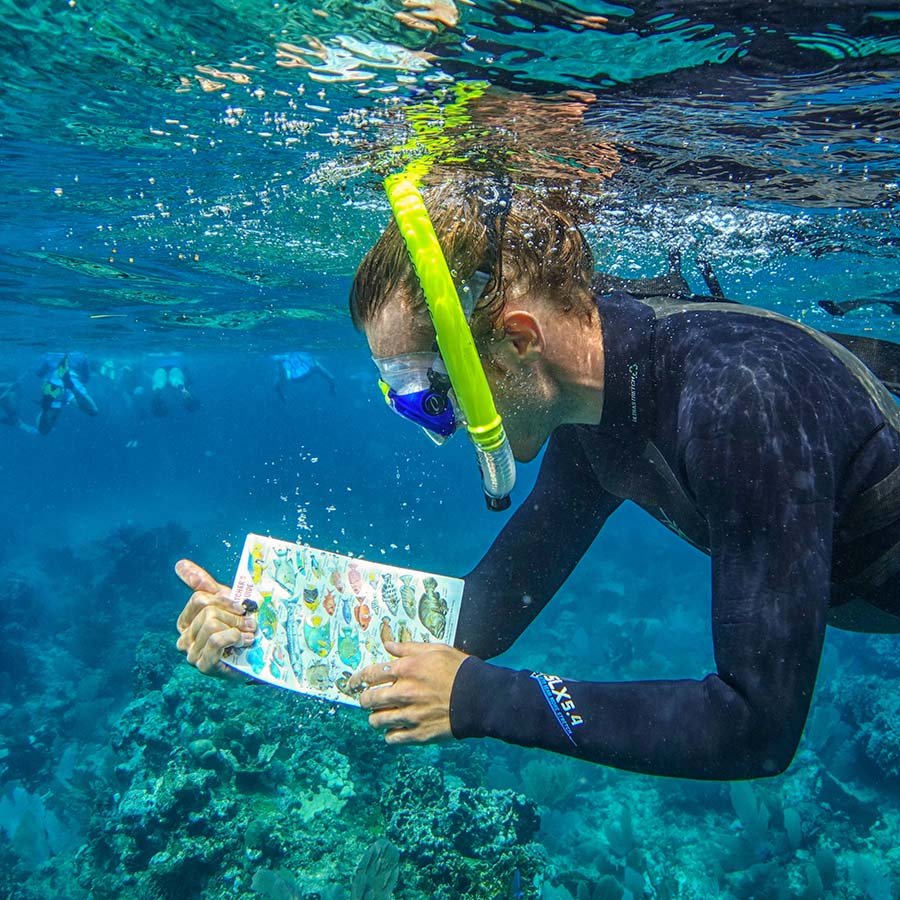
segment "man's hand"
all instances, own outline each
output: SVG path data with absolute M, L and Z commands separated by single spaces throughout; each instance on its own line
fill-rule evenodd
M 453 27 L 458 23 L 459 15 L 453 0 L 402 0 L 402 5 L 407 11 L 394 13 L 395 18 L 408 27 L 435 33 L 439 30 L 439 26 Z
M 385 732 L 385 742 L 392 744 L 425 744 L 448 740 L 452 737 L 450 722 L 450 696 L 456 673 L 468 654 L 444 644 L 385 642 L 385 647 L 392 656 L 399 657 L 388 663 L 371 665 L 355 674 L 348 683 L 351 689 L 365 688 L 359 696 L 361 706 L 372 711 L 369 716 L 369 725 Z
M 182 559 L 175 566 L 176 575 L 194 591 L 177 621 L 177 627 L 180 634 L 176 647 L 187 655 L 187 661 L 205 674 L 238 679 L 246 677 L 222 663 L 222 658 L 231 647 L 247 646 L 253 642 L 257 625 L 256 617 L 244 615 L 243 605 L 231 600 L 231 588 L 215 580 L 208 572 L 190 560 Z

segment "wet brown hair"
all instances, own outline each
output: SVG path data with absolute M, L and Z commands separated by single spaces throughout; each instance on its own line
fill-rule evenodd
M 458 286 L 480 270 L 491 276 L 476 307 L 472 322 L 474 331 L 492 330 L 506 302 L 536 292 L 549 299 L 556 309 L 590 318 L 594 311 L 590 289 L 593 255 L 571 212 L 533 192 L 488 178 L 477 177 L 467 181 L 448 180 L 425 189 L 423 195 L 447 261 Z M 425 315 L 425 298 L 412 267 L 403 238 L 393 219 L 360 264 L 352 283 L 349 305 L 354 326 L 364 328 L 387 302 L 396 298 L 407 304 L 413 315 Z

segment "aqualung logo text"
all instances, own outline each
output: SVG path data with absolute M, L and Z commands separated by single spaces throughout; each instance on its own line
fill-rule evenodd
M 570 694 L 567 686 L 560 677 L 532 671 L 531 677 L 536 680 L 548 705 L 564 733 L 573 745 L 577 745 L 574 735 L 574 729 L 583 724 L 585 719 L 576 711 L 576 705 Z
M 634 363 L 628 366 L 628 371 L 630 378 L 630 390 L 629 388 L 631 421 L 636 424 L 638 420 L 637 395 L 637 381 L 639 374 L 639 366 Z

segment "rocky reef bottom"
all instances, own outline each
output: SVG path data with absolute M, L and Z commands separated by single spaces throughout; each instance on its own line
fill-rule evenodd
M 41 654 L 18 653 L 41 606 L 37 586 L 16 578 L 1 587 L 22 621 L 13 623 L 0 721 L 0 896 L 13 900 L 259 900 L 568 900 L 833 898 L 896 900 L 900 867 L 900 718 L 900 655 L 896 638 L 843 636 L 829 642 L 802 747 L 787 774 L 761 782 L 726 784 L 647 778 L 485 740 L 418 748 L 390 748 L 367 726 L 365 714 L 354 708 L 325 704 L 265 686 L 227 683 L 203 677 L 184 663 L 158 619 L 158 596 L 172 592 L 167 557 L 187 539 L 175 529 L 158 529 L 103 541 L 103 567 L 88 556 L 49 560 L 64 596 L 74 595 L 73 608 L 55 618 Z M 696 624 L 669 603 L 671 621 L 620 618 L 597 625 L 606 643 L 581 649 L 610 661 L 627 677 L 645 677 L 648 666 L 667 677 L 662 638 L 679 642 Z M 143 572 L 162 572 L 125 601 L 94 604 L 94 630 L 114 636 L 101 650 L 81 632 L 77 594 L 87 583 L 92 597 L 112 597 L 138 556 Z M 582 598 L 577 589 L 556 599 L 562 628 Z M 537 665 L 554 664 L 538 647 L 525 647 L 522 657 Z M 580 665 L 574 641 L 568 648 L 573 669 Z

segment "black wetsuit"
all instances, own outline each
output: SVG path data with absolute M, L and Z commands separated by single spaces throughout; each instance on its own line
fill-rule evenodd
M 564 426 L 553 432 L 533 491 L 467 580 L 456 645 L 474 655 L 462 664 L 452 689 L 451 724 L 456 737 L 490 736 L 639 772 L 697 778 L 736 779 L 779 773 L 790 763 L 802 732 L 812 694 L 826 626 L 853 605 L 885 617 L 887 631 L 900 628 L 900 591 L 893 586 L 900 562 L 900 409 L 885 388 L 853 357 L 827 337 L 781 317 L 742 306 L 646 301 L 616 293 L 599 299 L 606 361 L 602 422 L 596 426 Z M 482 661 L 507 649 L 553 596 L 622 499 L 630 499 L 712 557 L 712 619 L 716 672 L 701 680 L 594 683 L 501 668 Z

